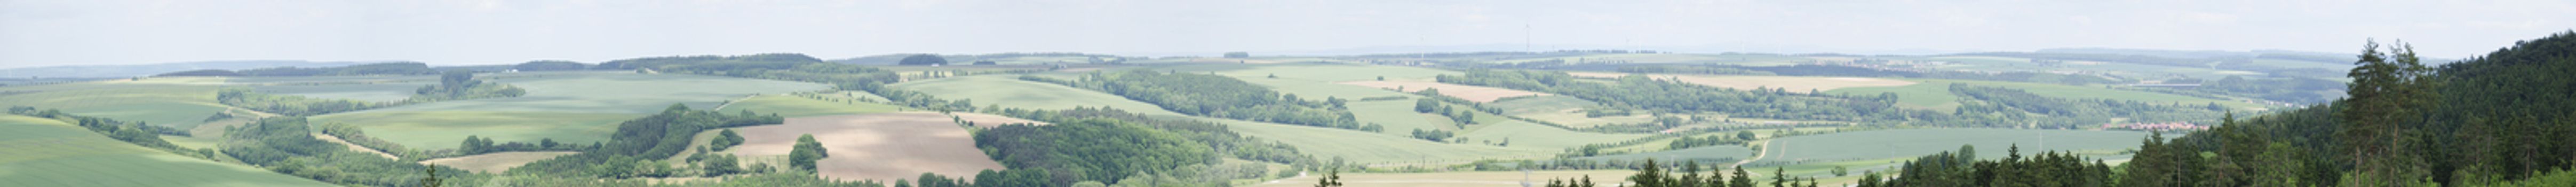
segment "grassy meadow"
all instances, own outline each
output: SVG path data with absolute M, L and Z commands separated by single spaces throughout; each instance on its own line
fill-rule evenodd
M 0 186 L 38 186 L 61 187 L 104 186 L 230 186 L 253 187 L 292 186 L 338 186 L 332 184 L 271 172 L 255 167 L 210 161 L 205 159 L 172 154 L 115 140 L 58 120 L 14 115 L 0 115 L 0 148 L 0 172 Z

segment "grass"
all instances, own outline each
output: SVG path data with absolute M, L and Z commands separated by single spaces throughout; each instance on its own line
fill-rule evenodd
M 993 75 L 957 77 L 908 82 L 890 85 L 894 87 L 936 95 L 941 98 L 953 100 L 966 99 L 981 107 L 995 104 L 1009 108 L 1044 109 L 1068 109 L 1076 107 L 1108 107 L 1145 114 L 1176 115 L 1180 114 L 1163 110 L 1156 105 L 1125 99 L 1124 97 L 1082 89 L 1046 83 L 1017 80 L 1015 75 Z
M 1206 73 L 1210 72 L 1233 77 L 1264 77 L 1275 75 L 1283 79 L 1301 79 L 1327 83 L 1349 81 L 1374 80 L 1382 76 L 1389 80 L 1407 79 L 1412 80 L 1428 80 L 1437 75 L 1446 74 L 1456 74 L 1457 72 L 1445 70 L 1416 67 L 1327 63 L 1289 63 L 1285 64 L 1201 64 L 1169 66 L 1149 69 L 1156 71 L 1170 71 Z
M 0 172 L 0 186 L 335 186 L 330 184 L 267 171 L 255 167 L 215 162 L 203 159 L 172 154 L 137 146 L 96 134 L 57 120 L 9 115 L 0 117 L 0 148 Z
M 578 153 L 569 151 L 542 151 L 540 152 L 499 152 L 457 157 L 435 159 L 420 161 L 421 164 L 432 164 L 455 167 L 476 172 L 489 173 L 499 173 L 515 167 L 536 161 L 555 158 L 556 157 Z
M 361 126 L 370 136 L 400 144 L 406 147 L 425 150 L 455 148 L 467 136 L 490 138 L 500 142 L 534 142 L 550 138 L 558 142 L 571 143 L 603 142 L 615 129 L 620 122 L 644 116 L 644 114 L 605 113 L 528 112 L 477 111 L 398 111 L 394 112 L 366 112 L 333 114 L 314 117 L 313 121 L 331 123 L 343 123 Z
M 1760 54 L 1595 54 L 1589 55 L 1562 57 L 1512 59 L 1496 61 L 1502 63 L 1514 63 L 1550 60 L 1562 60 L 1567 63 L 1573 63 L 1579 61 L 1597 62 L 1612 61 L 1624 61 L 1632 63 L 1683 63 L 1758 66 L 1780 66 L 1791 65 L 1808 61 L 1806 57 Z
M 1577 158 L 1591 160 L 1629 160 L 1633 161 L 1651 159 L 1662 161 L 1689 160 L 1703 160 L 1706 164 L 1705 160 L 1725 159 L 1732 160 L 1750 159 L 1756 151 L 1743 146 L 1723 145 L 1696 147 L 1684 149 L 1614 155 L 1608 155 Z M 1663 143 L 1648 143 L 1654 147 L 1663 147 Z
M 700 109 L 711 108 L 727 100 L 737 99 L 754 94 L 775 94 L 823 89 L 829 86 L 812 83 L 691 75 L 661 74 L 640 74 L 613 72 L 554 72 L 541 77 L 508 78 L 497 80 L 527 90 L 528 94 L 520 97 L 434 102 L 373 110 L 361 112 L 422 111 L 494 111 L 539 112 L 614 113 L 632 113 L 639 114 L 659 112 L 671 104 L 679 103 Z
M 26 106 L 44 109 L 57 109 L 68 113 L 89 116 L 104 117 L 130 121 L 141 121 L 154 125 L 188 129 L 204 123 L 206 118 L 229 107 L 216 103 L 214 99 L 217 87 L 205 82 L 209 79 L 168 79 L 154 78 L 143 81 L 129 81 L 125 79 L 115 79 L 103 81 L 30 86 L 0 87 L 0 93 L 14 93 L 0 95 L 0 106 Z
M 1552 170 L 1550 171 L 1533 171 L 1525 173 L 1518 171 L 1483 171 L 1461 172 L 1417 173 L 1340 173 L 1341 181 L 1346 187 L 1471 187 L 1520 186 L 1522 181 L 1527 180 L 1542 185 L 1550 179 L 1573 179 L 1588 177 L 1599 186 L 1618 186 L 1628 176 L 1637 173 L 1631 170 Z M 1308 171 L 1307 176 L 1283 179 L 1278 183 L 1248 185 L 1255 187 L 1290 187 L 1313 186 L 1324 173 Z
M 273 86 L 252 86 L 252 90 L 275 94 L 295 95 L 318 98 L 339 99 L 348 99 L 364 101 L 388 102 L 405 100 L 414 94 L 417 89 L 424 86 L 435 84 L 433 81 L 426 83 L 392 83 L 313 85 Z
M 785 117 L 797 117 L 833 115 L 894 112 L 903 108 L 899 106 L 865 102 L 837 102 L 820 100 L 792 95 L 772 95 L 756 96 L 737 101 L 725 105 L 720 111 L 729 114 L 737 113 L 747 110 L 758 113 L 766 114 L 773 113 Z
M 2102 88 L 2098 87 L 2033 83 L 1937 79 L 1908 79 L 1921 83 L 1904 86 L 1874 87 L 1857 87 L 1828 90 L 1829 94 L 1871 95 L 1883 93 L 1894 93 L 1898 95 L 1898 104 L 1902 106 L 1935 109 L 1946 111 L 1953 110 L 1958 106 L 1957 100 L 1962 97 L 1948 91 L 1950 83 L 1958 83 L 1977 86 L 2005 87 L 2024 90 L 2035 94 L 2063 98 L 2126 100 L 2155 103 L 2199 104 L 2216 103 L 2232 107 L 2247 108 L 2259 108 L 2263 105 L 2250 103 L 2159 93 Z
M 2042 151 L 2065 150 L 2115 150 L 2135 147 L 2148 134 L 2141 132 L 2125 131 L 2044 130 L 2024 129 L 1899 129 L 1798 136 L 1775 139 L 1764 144 L 1764 149 L 1772 149 L 1761 162 L 1833 162 L 1915 157 L 1945 151 L 1955 151 L 1962 145 L 1974 145 L 1980 158 L 1988 159 L 2004 157 L 2007 147 L 2018 145 L 2023 155 L 2033 155 Z
M 314 116 L 315 122 L 356 124 L 378 138 L 419 149 L 436 149 L 453 148 L 468 135 L 490 138 L 504 142 L 533 142 L 548 138 L 561 142 L 580 143 L 601 141 L 614 131 L 615 123 L 661 111 L 675 103 L 684 104 L 694 109 L 710 109 L 726 101 L 756 94 L 775 94 L 822 89 L 824 84 L 708 76 L 664 74 L 636 74 L 624 72 L 544 72 L 495 75 L 497 81 L 525 89 L 529 94 L 519 97 L 447 101 L 408 105 L 388 108 Z M 357 79 L 371 77 L 343 77 Z

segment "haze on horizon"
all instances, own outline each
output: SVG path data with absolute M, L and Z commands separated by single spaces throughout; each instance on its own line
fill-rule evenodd
M 2236 51 L 2266 49 L 2352 53 L 2366 38 L 2409 41 L 2431 58 L 2464 58 L 2576 26 L 2576 2 L 2545 0 L 2462 1 L 2031 1 L 1879 1 L 1857 2 L 1766 1 L 1661 1 L 1616 3 L 1500 1 L 1193 1 L 1175 0 L 1018 2 L 1014 1 L 881 0 L 835 1 L 552 0 L 312 1 L 264 0 L 226 1 L 136 0 L 0 0 L 0 68 L 272 59 L 331 61 L 409 60 L 444 65 L 501 64 L 550 59 L 590 62 L 649 56 L 790 52 L 830 59 L 893 53 L 1077 52 L 1143 55 L 1212 55 L 1227 51 L 1253 51 L 1257 55 L 1368 52 L 1423 52 L 1443 46 L 1528 46 L 1528 50 L 1589 49 L 1638 49 L 1692 52 L 1833 52 L 1870 54 L 2032 50 L 2045 48 L 2092 47 Z

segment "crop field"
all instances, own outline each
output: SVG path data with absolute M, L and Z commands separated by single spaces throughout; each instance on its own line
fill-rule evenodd
M 2134 148 L 2148 133 L 2131 131 L 2036 130 L 2032 129 L 1900 129 L 1851 132 L 1788 137 L 1768 141 L 1763 147 L 1770 150 L 1761 162 L 1786 162 L 1795 163 L 1818 162 L 1832 162 L 1910 157 L 1946 151 L 1955 151 L 1962 145 L 1975 145 L 1979 158 L 1990 159 L 2003 157 L 2006 149 L 2014 145 L 2019 145 L 2024 155 L 2038 154 L 2042 151 L 2075 150 L 2113 150 Z
M 1387 80 L 1429 80 L 1438 75 L 1445 74 L 1456 74 L 1457 72 L 1445 70 L 1416 67 L 1327 63 L 1295 63 L 1291 64 L 1259 64 L 1253 65 L 1231 64 L 1204 64 L 1178 65 L 1151 69 L 1155 71 L 1199 72 L 1200 73 L 1213 72 L 1217 74 L 1245 79 L 1252 78 L 1263 78 L 1274 75 L 1282 79 L 1309 80 L 1319 82 L 1337 82 L 1371 80 L 1383 77 Z
M 1537 185 L 1543 185 L 1550 179 L 1574 179 L 1587 177 L 1600 186 L 1616 186 L 1628 176 L 1636 173 L 1632 170 L 1552 170 L 1550 171 L 1533 171 L 1525 173 L 1518 171 L 1482 171 L 1460 172 L 1418 173 L 1340 173 L 1341 181 L 1346 187 L 1484 187 L 1521 186 L 1525 179 Z M 1247 185 L 1255 187 L 1290 187 L 1313 186 L 1322 173 L 1308 172 L 1307 176 L 1282 179 L 1274 183 Z
M 1491 102 L 1501 98 L 1521 96 L 1541 96 L 1553 94 L 1499 88 L 1448 84 L 1428 81 L 1352 81 L 1350 82 L 1339 82 L 1339 84 L 1362 86 L 1385 89 L 1399 89 L 1404 92 L 1416 92 L 1427 89 L 1437 89 L 1441 95 L 1445 95 L 1477 102 Z
M 360 112 L 416 111 L 504 111 L 529 112 L 621 113 L 645 114 L 659 112 L 673 103 L 682 103 L 694 108 L 711 108 L 727 100 L 738 99 L 754 94 L 774 94 L 825 89 L 826 85 L 798 82 L 693 75 L 620 73 L 616 72 L 565 72 L 542 77 L 508 78 L 497 81 L 528 90 L 527 94 L 520 97 L 435 102 L 380 109 Z
M 454 167 L 476 172 L 491 173 L 498 173 L 518 166 L 537 161 L 578 153 L 569 151 L 546 151 L 544 152 L 500 152 L 448 158 L 433 159 L 417 162 L 423 164 L 430 164 Z
M 363 101 L 384 102 L 402 101 L 412 96 L 417 89 L 424 86 L 438 84 L 435 82 L 413 82 L 409 83 L 381 83 L 359 84 L 307 85 L 275 86 L 251 86 L 253 90 L 266 93 L 334 99 L 347 99 Z
M 1936 67 L 1936 69 L 1951 70 L 2006 71 L 2085 71 L 2102 72 L 2125 77 L 2147 78 L 2177 76 L 2185 76 L 2206 79 L 2216 79 L 2231 75 L 2262 76 L 2267 74 L 2259 72 L 2212 69 L 2208 67 L 2192 67 L 2111 62 L 2076 61 L 2057 66 L 2046 66 L 2032 63 L 2026 58 L 1985 56 L 1940 56 L 1919 59 L 1926 61 L 1946 61 L 1952 63 Z M 2333 65 L 2320 63 L 2303 63 L 2306 64 Z M 2305 67 L 2318 67 L 2316 66 L 2301 66 Z
M 142 121 L 154 125 L 188 129 L 204 123 L 207 118 L 230 107 L 217 103 L 214 99 L 217 87 L 204 81 L 220 82 L 220 79 L 168 79 L 154 78 L 143 81 L 130 81 L 123 79 L 103 81 L 31 86 L 0 87 L 0 106 L 26 106 L 44 109 L 57 109 L 67 113 L 87 116 L 104 117 L 130 121 Z M 180 83 L 176 81 L 198 82 L 194 83 Z
M 1705 163 L 1717 160 L 1724 160 L 1731 161 L 1752 158 L 1756 152 L 1746 147 L 1729 145 L 1716 145 L 1673 150 L 1615 155 L 1609 155 L 1577 158 L 1591 160 L 1639 160 L 1652 159 L 1660 161 L 1693 160 L 1701 160 Z M 1658 143 L 1649 143 L 1650 147 L 1663 147 Z
M 789 154 L 796 140 L 802 135 L 811 134 L 826 147 L 828 157 L 818 162 L 820 175 L 827 178 L 844 179 L 862 179 L 884 181 L 914 177 L 926 172 L 949 176 L 972 176 L 979 171 L 989 169 L 997 170 L 1006 168 L 988 157 L 977 147 L 967 129 L 952 121 L 950 116 L 932 112 L 903 112 L 895 113 L 788 118 L 785 124 L 733 128 L 745 138 L 745 143 L 726 152 L 749 157 L 764 157 Z M 1027 120 L 994 116 L 980 116 L 967 120 L 983 124 L 1021 123 Z
M 724 105 L 718 109 L 727 114 L 733 114 L 748 110 L 756 113 L 765 114 L 773 113 L 785 117 L 798 117 L 832 115 L 892 112 L 903 109 L 899 106 L 866 102 L 839 102 L 820 100 L 793 95 L 786 95 L 768 94 L 732 102 Z
M 1444 116 L 1416 112 L 1412 110 L 1415 104 L 1414 100 L 1389 100 L 1387 101 L 1374 101 L 1354 102 L 1346 104 L 1355 117 L 1363 124 L 1377 124 L 1384 125 L 1385 131 L 1381 133 L 1399 136 L 1408 136 L 1412 129 L 1437 130 L 1459 130 L 1450 119 Z
M 966 99 L 980 107 L 995 104 L 1011 108 L 1046 109 L 1068 109 L 1076 107 L 1101 107 L 1105 106 L 1138 113 L 1176 116 L 1180 114 L 1163 110 L 1156 105 L 1125 99 L 1124 97 L 1082 89 L 1046 83 L 1016 80 L 1015 75 L 995 75 L 993 76 L 970 76 L 907 82 L 888 86 L 936 95 L 943 99 L 957 100 Z
M 338 186 L 331 184 L 271 172 L 255 167 L 217 162 L 162 152 L 112 139 L 57 120 L 13 115 L 0 115 L 0 186 L 38 186 L 61 187 L 100 186 L 231 186 L 254 187 L 283 186 Z
M 505 75 L 516 77 L 496 80 L 526 89 L 528 94 L 520 97 L 446 101 L 315 116 L 314 121 L 324 123 L 345 123 L 359 126 L 370 132 L 404 132 L 400 133 L 370 133 L 380 138 L 414 148 L 427 149 L 454 148 L 466 135 L 479 136 L 505 142 L 532 142 L 548 138 L 561 142 L 582 143 L 601 141 L 614 131 L 616 123 L 660 111 L 675 103 L 685 104 L 696 109 L 712 108 L 728 100 L 743 98 L 755 94 L 774 94 L 822 89 L 824 85 L 809 83 L 692 75 L 640 74 L 617 72 L 549 72 Z
M 1857 95 L 1887 93 L 1897 93 L 1899 100 L 1898 105 L 1946 110 L 1951 110 L 1958 106 L 1957 101 L 1961 96 L 1950 93 L 1948 89 L 1950 84 L 1957 83 L 1979 86 L 1995 86 L 2021 89 L 2035 94 L 2066 98 L 2129 100 L 2156 103 L 2206 104 L 2215 103 L 2233 107 L 2259 109 L 2262 105 L 2250 103 L 2158 93 L 2101 88 L 2098 87 L 2032 83 L 1937 79 L 1913 79 L 1917 84 L 1901 86 L 1875 87 L 1858 87 L 1828 90 L 1828 94 L 1841 94 L 1845 93 Z
M 476 136 L 493 139 L 500 142 L 533 142 L 550 138 L 558 142 L 573 143 L 603 142 L 614 131 L 618 123 L 645 115 L 642 114 L 603 113 L 527 112 L 475 111 L 401 111 L 397 112 L 361 112 L 324 115 L 311 118 L 318 123 L 345 123 L 359 126 L 371 136 L 417 149 L 440 149 L 455 148 L 467 136 Z
M 1550 60 L 1561 60 L 1567 63 L 1584 62 L 1616 62 L 1621 61 L 1633 63 L 1673 63 L 1714 64 L 1756 66 L 1774 66 L 1793 65 L 1811 60 L 1807 57 L 1761 54 L 1594 54 L 1590 55 L 1560 57 L 1515 59 L 1496 61 L 1500 63 L 1515 63 Z
M 1791 92 L 1803 93 L 1813 90 L 1830 90 L 1853 87 L 1876 87 L 1913 85 L 1918 83 L 1913 81 L 1877 78 L 1847 77 L 1774 76 L 1723 76 L 1701 75 L 1647 74 L 1647 76 L 1660 80 L 1665 79 L 1673 79 L 1687 83 L 1744 90 L 1759 88 L 1779 88 L 1786 89 Z M 1568 72 L 1569 74 L 1580 77 L 1615 78 L 1630 75 L 1627 73 L 1603 72 Z

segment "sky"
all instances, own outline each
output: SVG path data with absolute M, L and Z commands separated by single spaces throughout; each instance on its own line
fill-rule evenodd
M 133 64 L 223 60 L 416 61 L 442 65 L 505 64 L 539 60 L 601 61 L 652 56 L 797 52 L 827 59 L 898 53 L 1076 52 L 1143 55 L 1214 55 L 1229 51 L 1253 51 L 1255 55 L 1342 52 L 1421 52 L 1449 46 L 1481 46 L 1495 50 L 1638 49 L 1795 53 L 1826 52 L 1873 54 L 2032 50 L 2048 48 L 2091 47 L 2234 51 L 2272 49 L 2352 53 L 2368 39 L 2409 42 L 2429 58 L 2465 58 L 2576 27 L 2576 0 L 2438 1 L 2322 0 L 2249 1 L 2156 0 L 1780 1 L 1613 1 L 1139 0 L 1081 1 L 1051 0 L 986 1 L 972 0 L 425 0 L 403 1 L 343 0 L 0 0 L 0 68 L 45 66 Z

